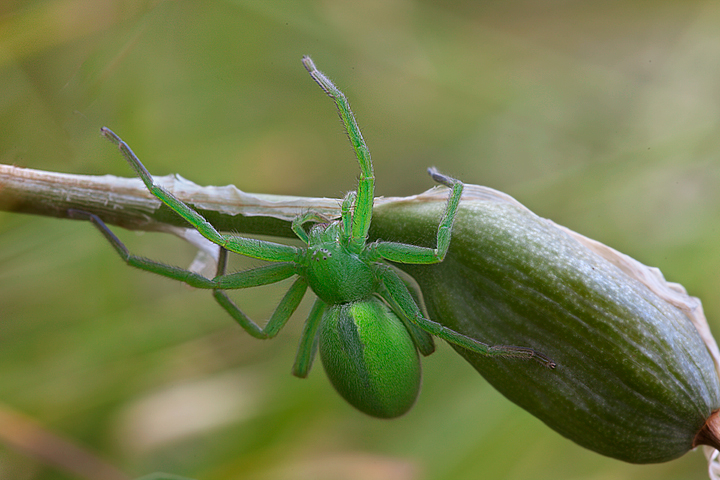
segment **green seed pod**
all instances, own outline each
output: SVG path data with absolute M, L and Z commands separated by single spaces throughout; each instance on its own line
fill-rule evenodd
M 558 366 L 551 370 L 537 363 L 508 358 L 489 358 L 455 347 L 498 391 L 567 438 L 601 454 L 634 463 L 663 462 L 680 456 L 701 443 L 717 447 L 718 411 L 720 407 L 720 384 L 714 358 L 717 348 L 704 319 L 699 300 L 687 296 L 681 286 L 665 282 L 659 271 L 642 265 L 628 257 L 533 214 L 511 197 L 487 188 L 467 185 L 454 227 L 450 248 L 444 262 L 433 265 L 397 265 L 418 281 L 430 318 L 454 330 L 488 344 L 530 347 L 550 357 Z M 374 238 L 431 246 L 446 194 L 438 188 L 422 195 L 384 204 L 375 209 L 371 234 Z

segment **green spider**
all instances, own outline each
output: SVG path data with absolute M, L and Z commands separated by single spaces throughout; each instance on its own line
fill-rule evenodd
M 427 264 L 442 262 L 448 250 L 453 226 L 463 189 L 461 182 L 430 169 L 431 178 L 450 189 L 445 211 L 437 229 L 437 248 L 430 248 L 385 241 L 367 243 L 374 197 L 374 178 L 370 155 L 345 96 L 313 63 L 309 57 L 303 57 L 303 64 L 312 77 L 335 102 L 357 156 L 361 171 L 357 190 L 347 194 L 342 202 L 340 219 L 329 221 L 313 211 L 299 217 L 292 222 L 292 230 L 308 247 L 303 248 L 220 233 L 201 215 L 154 182 L 152 177 L 125 142 L 105 127 L 101 133 L 119 147 L 122 154 L 152 194 L 183 218 L 207 239 L 221 247 L 217 275 L 211 279 L 190 271 L 133 255 L 96 215 L 74 210 L 70 212 L 72 217 L 88 219 L 101 231 L 128 265 L 184 282 L 193 287 L 211 289 L 217 302 L 253 337 L 265 339 L 276 336 L 295 311 L 309 286 L 317 297 L 305 324 L 292 372 L 297 377 L 307 377 L 318 348 L 326 372 L 337 391 L 351 404 L 363 412 L 379 418 L 395 418 L 408 411 L 418 396 L 421 380 L 419 352 L 427 356 L 435 350 L 432 335 L 483 355 L 534 359 L 550 369 L 556 365 L 546 356 L 529 348 L 513 346 L 491 346 L 456 332 L 424 317 L 405 283 L 388 263 Z M 223 290 L 247 288 L 278 282 L 293 276 L 298 277 L 280 302 L 267 324 L 262 328 L 245 315 Z M 237 273 L 226 274 L 227 251 L 274 263 Z

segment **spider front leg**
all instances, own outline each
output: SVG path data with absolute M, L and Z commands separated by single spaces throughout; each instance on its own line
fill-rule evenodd
M 169 192 L 160 186 L 155 184 L 154 179 L 127 144 L 108 128 L 103 127 L 100 133 L 117 146 L 128 163 L 153 195 L 183 218 L 208 240 L 235 253 L 246 256 L 263 260 L 281 262 L 288 262 L 295 261 L 300 253 L 299 249 L 287 245 L 230 235 L 220 234 L 205 218 Z
M 452 229 L 458 210 L 464 186 L 461 181 L 441 174 L 434 167 L 427 170 L 434 180 L 450 188 L 450 193 L 447 201 L 445 210 L 439 224 L 436 237 L 436 249 L 393 242 L 377 242 L 367 247 L 374 255 L 393 262 L 409 264 L 430 264 L 442 262 L 449 247 L 452 233 Z
M 371 221 L 374 198 L 374 173 L 369 150 L 363 138 L 356 120 L 345 95 L 334 85 L 330 79 L 317 69 L 310 57 L 306 56 L 301 60 L 306 69 L 326 94 L 334 100 L 340 116 L 356 154 L 361 172 L 358 182 L 357 192 L 352 195 L 347 195 L 343 204 L 343 225 L 348 224 L 352 227 L 343 231 L 348 241 L 349 248 L 356 253 L 360 253 L 364 249 Z M 354 198 L 354 210 L 351 218 L 344 215 Z
M 342 203 L 341 210 L 342 231 L 346 240 L 346 241 L 350 241 L 351 237 L 348 233 L 352 231 L 353 210 L 352 210 L 357 198 L 357 192 L 353 191 L 349 191 L 345 196 Z
M 329 219 L 319 213 L 310 211 L 294 219 L 291 225 L 292 230 L 300 240 L 307 244 L 309 240 L 307 232 L 302 225 L 309 222 L 322 223 L 330 223 Z

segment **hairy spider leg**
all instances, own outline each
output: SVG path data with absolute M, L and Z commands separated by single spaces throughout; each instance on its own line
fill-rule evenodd
M 352 196 L 348 195 L 343 203 L 344 208 L 350 204 L 346 201 L 350 198 L 355 197 L 354 209 L 351 222 L 344 215 L 343 217 L 343 227 L 351 223 L 350 234 L 347 230 L 342 233 L 347 236 L 348 246 L 352 252 L 359 253 L 364 250 L 371 221 L 374 198 L 374 176 L 370 153 L 363 138 L 348 101 L 344 94 L 321 72 L 315 66 L 310 57 L 306 56 L 301 61 L 314 80 L 335 102 L 340 116 L 356 154 L 360 167 L 361 172 L 358 182 L 357 193 Z M 344 212 L 349 213 L 349 209 L 343 208 Z
M 435 351 L 435 343 L 433 338 L 430 333 L 410 318 L 400 306 L 393 296 L 386 290 L 377 294 L 376 295 L 384 301 L 397 316 L 407 329 L 418 349 L 423 356 L 428 356 Z M 420 311 L 419 302 L 419 297 L 421 294 L 418 289 L 400 278 L 417 310 Z M 392 269 L 395 267 L 382 263 L 378 263 L 375 267 L 378 271 L 385 269 Z
M 451 191 L 448 197 L 445 210 L 439 223 L 436 242 L 436 249 L 393 242 L 376 242 L 368 248 L 379 257 L 393 262 L 409 264 L 430 264 L 442 262 L 446 254 L 450 244 L 452 233 L 452 229 L 458 210 L 464 186 L 462 182 L 453 178 L 441 174 L 435 169 L 431 167 L 428 171 L 434 180 L 448 187 Z
M 412 297 L 405 284 L 393 270 L 388 268 L 378 268 L 378 275 L 382 280 L 385 291 L 383 297 L 389 304 L 398 306 L 402 315 L 428 332 L 448 342 L 462 347 L 479 354 L 487 356 L 496 356 L 510 358 L 524 358 L 536 360 L 544 366 L 550 368 L 555 368 L 555 363 L 547 356 L 530 348 L 507 345 L 488 345 L 454 331 L 438 323 L 424 317 Z
M 351 232 L 352 226 L 352 217 L 353 219 L 352 209 L 357 197 L 357 191 L 349 191 L 345 196 L 341 206 L 341 210 L 342 232 Z M 350 241 L 350 237 L 348 235 L 344 235 L 344 240 L 346 245 Z
M 317 297 L 309 314 L 302 332 L 292 371 L 293 375 L 300 378 L 306 378 L 311 368 L 318 349 L 318 330 L 324 315 L 327 310 L 328 305 Z
M 296 261 L 303 250 L 287 245 L 230 235 L 220 234 L 206 219 L 172 194 L 160 186 L 155 184 L 152 176 L 125 142 L 108 128 L 103 127 L 100 133 L 118 147 L 123 156 L 153 195 L 183 218 L 208 240 L 235 253 L 246 256 L 263 260 L 278 262 L 289 262 Z
M 261 339 L 269 339 L 275 337 L 284 326 L 300 304 L 307 290 L 308 285 L 304 277 L 299 276 L 285 294 L 264 327 L 260 327 L 245 314 L 228 296 L 223 290 L 228 288 L 224 282 L 219 282 L 212 294 L 216 300 L 237 323 L 253 337 Z M 274 264 L 226 275 L 227 256 L 228 250 L 221 246 L 216 278 L 238 277 L 242 278 L 250 272 L 273 266 Z M 290 263 L 293 267 L 294 273 L 298 273 L 295 264 Z M 290 276 L 278 279 L 278 281 L 282 280 Z
M 274 337 L 282 328 L 298 306 L 307 288 L 307 284 L 303 278 L 299 277 L 284 296 L 264 328 L 260 327 L 242 312 L 227 296 L 222 290 L 227 289 L 239 289 L 248 288 L 276 283 L 291 277 L 297 273 L 297 265 L 292 262 L 280 262 L 230 274 L 225 273 L 227 250 L 221 247 L 217 276 L 211 280 L 199 274 L 182 268 L 169 265 L 129 253 L 127 248 L 97 215 L 79 210 L 69 210 L 68 214 L 72 218 L 89 220 L 103 235 L 108 240 L 125 263 L 130 266 L 183 282 L 195 288 L 213 289 L 216 300 L 251 336 L 262 339 Z
M 307 244 L 309 242 L 309 238 L 307 232 L 302 225 L 309 222 L 322 223 L 328 223 L 331 221 L 320 214 L 316 212 L 311 211 L 297 217 L 292 221 L 291 228 L 298 238 L 300 238 L 303 242 Z

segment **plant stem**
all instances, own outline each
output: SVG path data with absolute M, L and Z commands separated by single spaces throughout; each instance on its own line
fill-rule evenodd
M 83 210 L 97 215 L 107 223 L 133 230 L 164 230 L 167 225 L 186 227 L 186 222 L 164 206 L 150 194 L 139 179 L 118 177 L 110 175 L 96 176 L 56 173 L 0 164 L 0 210 L 11 212 L 68 218 L 67 209 Z M 340 216 L 340 200 L 333 199 L 251 194 L 243 192 L 231 185 L 223 187 L 201 187 L 177 175 L 154 177 L 158 183 L 192 206 L 220 230 L 288 237 L 295 237 L 290 228 L 291 219 L 309 210 L 316 211 L 330 218 Z

